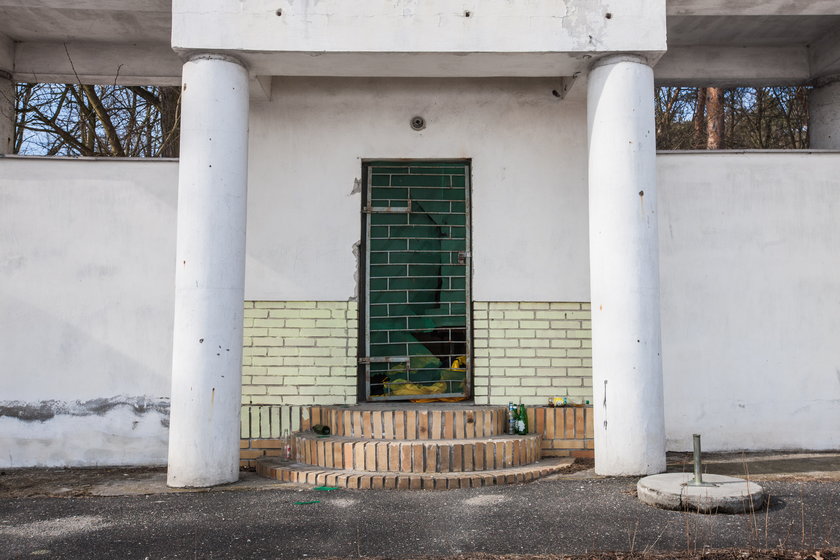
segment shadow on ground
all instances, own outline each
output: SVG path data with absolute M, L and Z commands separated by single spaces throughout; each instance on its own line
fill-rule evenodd
M 703 471 L 712 474 L 718 474 L 745 478 L 764 479 L 840 480 L 840 453 L 829 452 L 823 453 L 769 453 L 707 453 L 703 455 Z M 691 453 L 668 453 L 668 472 L 693 472 L 693 457 Z

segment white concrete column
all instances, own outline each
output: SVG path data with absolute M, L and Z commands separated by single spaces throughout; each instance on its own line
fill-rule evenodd
M 665 467 L 664 403 L 661 365 L 660 318 L 654 111 L 653 69 L 641 58 L 633 56 L 611 56 L 596 63 L 588 77 L 589 201 L 595 440 L 595 467 L 597 473 L 607 475 L 635 475 L 662 472 Z
M 809 99 L 809 125 L 810 147 L 814 149 L 825 149 L 840 150 L 840 76 L 836 76 L 832 79 L 822 81 L 822 84 L 818 83 L 811 92 Z
M 249 96 L 247 71 L 235 59 L 215 55 L 194 56 L 183 66 L 181 144 L 180 150 L 173 363 L 168 472 L 168 485 L 178 487 L 205 487 L 238 480 L 246 220 L 246 198 Z

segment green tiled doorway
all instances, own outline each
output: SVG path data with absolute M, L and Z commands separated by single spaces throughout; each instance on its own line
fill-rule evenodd
M 471 397 L 470 254 L 470 164 L 465 161 L 371 161 L 364 163 L 363 230 L 363 291 L 361 295 L 360 396 L 367 401 L 436 399 L 455 400 Z

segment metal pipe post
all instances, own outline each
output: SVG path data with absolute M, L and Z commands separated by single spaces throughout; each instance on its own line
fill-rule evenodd
M 700 434 L 693 434 L 694 474 L 694 479 L 693 483 L 696 485 L 703 485 L 702 476 L 701 453 L 701 438 Z

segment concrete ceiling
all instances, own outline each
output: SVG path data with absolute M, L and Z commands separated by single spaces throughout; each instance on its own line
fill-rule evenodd
M 666 0 L 666 7 L 668 16 L 677 15 L 708 16 L 717 15 L 730 16 L 747 15 L 756 16 L 779 15 L 793 16 L 800 15 L 836 15 L 838 11 L 838 0 Z
M 730 46 L 749 47 L 753 46 L 810 45 L 831 32 L 840 33 L 840 15 L 825 15 L 821 16 L 805 15 L 773 15 L 769 16 L 669 16 L 667 22 L 668 46 Z
M 171 0 L 0 0 L 0 33 L 18 42 L 85 42 L 108 43 L 170 43 L 171 23 Z
M 15 59 L 17 75 L 24 81 L 63 81 L 77 72 L 92 83 L 112 83 L 116 74 L 124 83 L 178 83 L 182 61 L 170 48 L 172 0 L 0 0 L 0 59 L 12 45 L 5 37 L 17 43 Z M 667 26 L 669 51 L 662 60 L 670 59 L 674 83 L 685 83 L 693 74 L 706 79 L 724 71 L 713 69 L 724 64 L 734 79 L 744 79 L 745 69 L 759 83 L 800 83 L 814 75 L 840 71 L 840 11 L 840 0 L 667 0 Z M 299 53 L 300 68 L 291 71 L 305 73 L 311 64 L 308 53 Z M 570 72 L 569 68 L 549 67 L 555 76 Z M 657 68 L 658 75 L 666 76 L 668 65 L 659 64 Z M 72 55 L 76 68 L 68 68 L 68 55 Z M 273 74 L 272 68 L 262 68 L 266 75 Z M 262 58 L 271 58 L 270 53 L 261 53 Z M 481 71 L 480 61 L 473 65 Z

